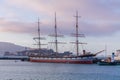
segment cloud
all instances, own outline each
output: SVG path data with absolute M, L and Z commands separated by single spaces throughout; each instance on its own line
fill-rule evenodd
M 33 30 L 31 29 L 33 24 L 31 26 L 31 23 L 27 23 L 14 21 L 8 21 L 4 19 L 1 19 L 0 22 L 0 31 L 7 32 L 14 32 L 21 33 L 27 31 L 25 32 L 30 32 L 27 30 Z M 29 29 L 26 29 L 27 28 Z
M 41 19 L 42 23 L 41 25 L 42 27 L 42 33 L 44 34 L 48 34 L 52 32 L 54 25 L 54 13 L 56 10 L 57 14 L 57 19 L 58 27 L 60 30 L 60 32 L 66 35 L 67 35 L 74 32 L 75 24 L 75 19 L 73 16 L 75 15 L 75 11 L 78 10 L 81 17 L 79 20 L 79 24 L 80 32 L 84 33 L 90 36 L 104 36 L 113 34 L 119 31 L 120 30 L 119 25 L 120 27 L 120 15 L 119 17 L 120 12 L 119 7 L 120 9 L 120 1 L 118 0 L 108 0 L 110 1 L 104 0 L 64 0 L 5 0 L 6 5 L 11 9 L 14 10 L 10 13 L 14 13 L 14 15 L 20 16 L 21 14 L 22 13 L 18 13 L 19 10 L 20 12 L 24 11 L 22 14 L 24 14 L 26 18 L 30 16 L 31 17 L 30 13 L 28 13 L 29 11 L 33 13 L 35 15 L 32 15 L 33 17 L 36 16 L 35 17 L 39 15 Z M 36 24 L 33 22 L 29 22 L 25 21 L 23 22 L 19 20 L 20 21 L 14 21 L 2 20 L 0 23 L 0 27 L 1 31 L 6 31 L 26 33 L 33 33 L 36 27 L 35 28 Z
M 87 23 L 83 23 L 82 26 L 84 26 L 82 29 L 83 32 L 89 36 L 97 36 L 95 37 L 100 36 L 109 36 L 113 35 L 119 31 L 120 29 L 119 25 L 120 25 L 119 23 L 99 23 L 95 24 Z
M 20 21 L 22 22 L 16 21 L 7 21 L 6 19 L 2 18 L 0 18 L 0 32 L 7 32 L 18 33 L 22 34 L 26 33 L 32 35 L 37 34 L 38 24 L 37 22 L 24 22 Z M 49 29 L 52 27 L 48 26 L 47 22 L 45 25 L 45 22 L 43 27 L 41 23 L 40 25 L 41 29 L 41 33 L 45 35 L 49 35 L 47 34 L 51 32 L 49 31 L 52 31 L 52 29 Z

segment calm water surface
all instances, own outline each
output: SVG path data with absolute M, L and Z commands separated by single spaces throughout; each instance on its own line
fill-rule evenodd
M 95 64 L 91 65 L 75 64 L 65 64 L 49 63 L 39 63 L 25 62 L 17 61 L 17 62 L 13 60 L 10 61 L 6 60 L 7 61 L 0 60 L 0 80 L 120 80 L 120 66 L 99 66 Z

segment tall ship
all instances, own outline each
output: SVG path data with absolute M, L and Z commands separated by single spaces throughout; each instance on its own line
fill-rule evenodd
M 104 51 L 104 50 L 98 52 L 94 54 L 86 52 L 87 51 L 83 50 L 82 54 L 79 54 L 79 44 L 85 44 L 87 43 L 83 43 L 79 42 L 79 37 L 84 37 L 84 34 L 79 34 L 78 27 L 78 21 L 79 15 L 78 17 L 78 12 L 76 12 L 76 17 L 75 15 L 76 19 L 76 28 L 75 26 L 76 31 L 73 35 L 76 39 L 76 41 L 74 42 L 70 42 L 76 45 L 76 55 L 72 56 L 74 55 L 70 55 L 73 53 L 65 53 L 67 54 L 59 53 L 58 50 L 58 44 L 61 43 L 63 44 L 65 42 L 58 42 L 58 37 L 63 37 L 63 35 L 59 35 L 57 31 L 57 25 L 56 16 L 56 12 L 55 15 L 55 19 L 54 34 L 49 36 L 55 37 L 54 38 L 55 40 L 54 42 L 50 42 L 50 43 L 54 43 L 55 45 L 55 51 L 50 51 L 53 53 L 50 53 L 46 55 L 44 55 L 46 54 L 42 52 L 43 49 L 41 47 L 42 43 L 41 45 L 41 39 L 45 39 L 42 37 L 41 36 L 40 32 L 39 19 L 38 22 L 38 37 L 33 39 L 37 39 L 38 41 L 37 46 L 38 44 L 38 48 L 39 47 L 36 55 L 34 54 L 29 55 L 30 59 L 31 62 L 35 62 L 48 63 L 65 63 L 80 64 L 93 64 L 94 62 L 95 57 L 94 59 L 94 57 L 98 54 Z M 48 51 L 49 53 L 49 50 L 47 50 Z

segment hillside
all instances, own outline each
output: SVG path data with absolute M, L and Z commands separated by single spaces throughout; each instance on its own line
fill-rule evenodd
M 4 52 L 8 52 L 6 51 L 13 52 L 25 50 L 25 47 L 17 45 L 12 43 L 6 42 L 0 42 L 0 55 L 4 54 Z

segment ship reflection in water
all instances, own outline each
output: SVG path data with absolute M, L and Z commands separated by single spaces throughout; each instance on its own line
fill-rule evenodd
M 85 64 L 87 65 L 81 64 L 65 64 L 49 63 L 40 63 L 24 62 L 19 61 L 15 62 L 13 59 L 13 61 L 5 60 L 4 61 L 0 60 L 0 80 L 120 80 L 120 66 L 100 66 L 96 64 Z

